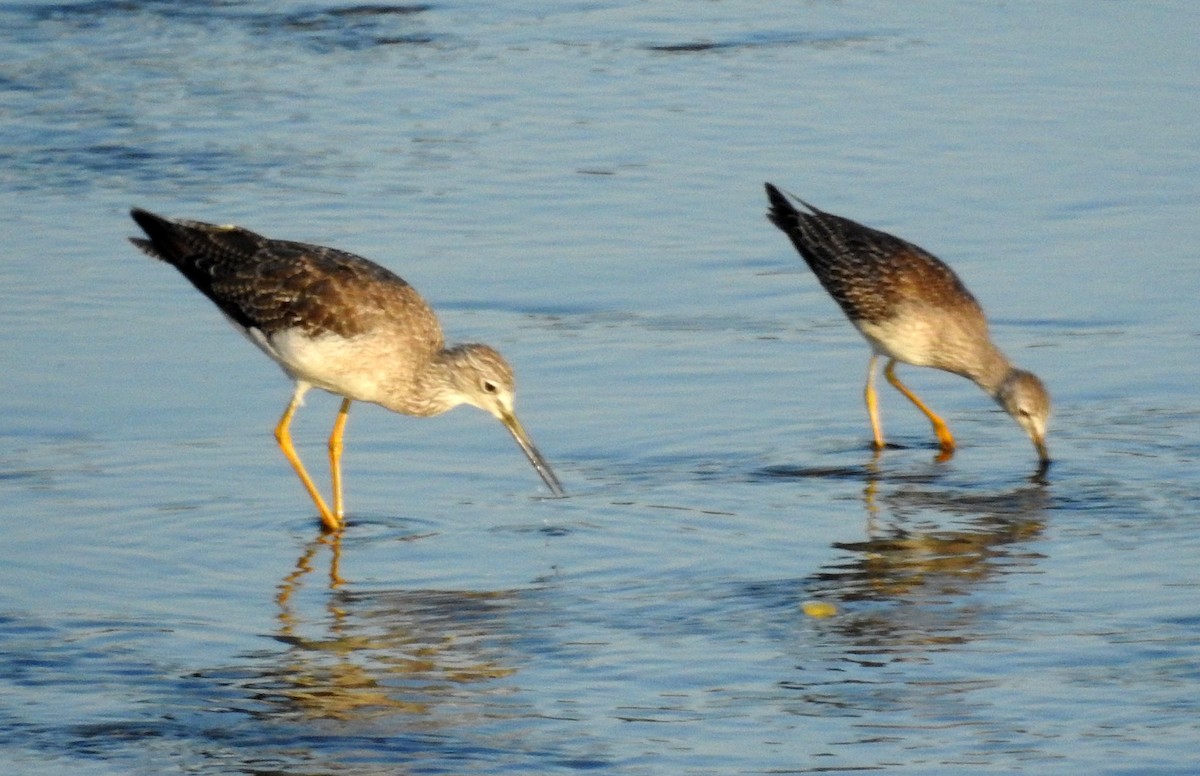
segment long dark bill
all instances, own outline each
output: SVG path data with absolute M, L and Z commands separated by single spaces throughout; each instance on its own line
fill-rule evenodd
M 508 414 L 500 419 L 512 435 L 530 462 L 555 497 L 561 497 L 566 495 L 560 482 L 548 464 L 514 415 Z

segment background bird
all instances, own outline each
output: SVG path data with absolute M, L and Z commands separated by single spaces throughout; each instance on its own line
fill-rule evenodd
M 174 266 L 224 313 L 232 324 L 278 364 L 295 382 L 295 390 L 275 430 L 276 440 L 318 508 L 325 527 L 339 530 L 344 520 L 341 460 L 345 425 L 351 401 L 373 402 L 397 413 L 423 417 L 437 415 L 463 403 L 484 409 L 503 422 L 554 496 L 563 494 L 562 486 L 517 419 L 514 410 L 514 379 L 512 370 L 498 352 L 484 344 L 446 346 L 435 312 L 409 284 L 387 269 L 361 257 L 333 248 L 267 238 L 240 227 L 164 218 L 136 208 L 130 213 L 148 237 L 129 239 L 143 251 Z M 328 506 L 296 453 L 288 427 L 306 392 L 314 386 L 344 397 L 328 441 L 334 506 Z
M 1049 396 L 1040 379 L 1030 372 L 1016 368 L 990 339 L 986 318 L 978 302 L 948 265 L 923 249 L 894 236 L 826 212 L 793 197 L 811 213 L 800 212 L 778 188 L 765 183 L 770 205 L 768 219 L 787 235 L 821 283 L 872 348 L 865 391 L 865 397 L 877 450 L 884 446 L 874 383 L 876 359 L 881 355 L 889 358 L 883 372 L 888 381 L 918 407 L 933 424 L 944 457 L 951 455 L 956 444 L 946 424 L 894 375 L 897 361 L 944 370 L 971 379 L 990 396 L 1029 434 L 1043 467 L 1050 463 L 1045 437 L 1051 407 Z

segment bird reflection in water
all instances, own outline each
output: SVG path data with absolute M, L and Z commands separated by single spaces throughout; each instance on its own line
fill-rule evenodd
M 1038 537 L 1045 526 L 1040 516 L 1044 498 L 1044 489 L 1026 487 L 1000 494 L 953 494 L 915 488 L 897 489 L 885 498 L 885 507 L 891 514 L 885 520 L 878 502 L 879 478 L 869 478 L 864 488 L 864 504 L 868 515 L 867 539 L 861 542 L 834 543 L 834 547 L 857 554 L 860 577 L 874 591 L 895 594 L 910 592 L 916 587 L 931 585 L 945 593 L 965 584 L 983 580 L 1002 570 L 1000 566 L 1033 556 L 1014 547 Z M 910 523 L 913 517 L 929 510 L 934 510 L 966 521 L 957 528 L 942 528 L 930 523 Z
M 497 645 L 498 618 L 511 606 L 511 596 L 503 592 L 444 591 L 440 590 L 351 592 L 340 572 L 341 536 L 325 534 L 309 543 L 278 589 L 278 628 L 274 638 L 287 647 L 284 651 L 264 651 L 254 656 L 260 664 L 243 687 L 257 712 L 272 717 L 362 721 L 399 714 L 422 715 L 431 722 L 439 706 L 452 706 L 460 714 L 483 699 L 467 700 L 463 695 L 488 696 L 488 683 L 516 672 Z M 319 555 L 326 549 L 330 555 L 326 590 L 304 594 L 303 583 L 316 571 Z M 306 604 L 319 598 L 325 611 L 316 616 L 305 613 Z
M 819 599 L 836 601 L 846 613 L 833 625 L 859 647 L 883 652 L 908 651 L 940 644 L 969 642 L 983 606 L 965 604 L 968 594 L 994 577 L 1028 570 L 1041 556 L 1028 545 L 1041 537 L 1048 494 L 1045 487 L 1037 482 L 1001 492 L 961 492 L 935 488 L 915 477 L 882 494 L 880 488 L 885 479 L 873 461 L 868 467 L 862 496 L 866 514 L 866 538 L 861 541 L 835 542 L 832 546 L 843 553 L 805 581 L 808 594 Z M 871 606 L 886 601 L 889 606 Z

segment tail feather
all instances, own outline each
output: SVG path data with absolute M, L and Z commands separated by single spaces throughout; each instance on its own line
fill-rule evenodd
M 172 263 L 187 249 L 180 227 L 171 221 L 139 208 L 133 208 L 129 214 L 141 228 L 149 239 L 134 237 L 129 238 L 131 243 L 150 256 Z
M 876 233 L 856 223 L 823 211 L 790 193 L 786 193 L 769 183 L 765 183 L 766 191 L 771 206 L 767 214 L 768 219 L 785 234 L 822 283 L 838 301 L 842 302 L 841 292 L 831 286 L 836 274 L 829 269 L 861 257 L 862 247 L 850 245 L 855 234 L 860 236 Z M 793 201 L 808 209 L 808 213 L 798 210 Z M 892 237 L 878 233 L 878 237 L 896 241 Z
M 267 238 L 243 228 L 230 225 L 223 226 L 197 221 L 168 219 L 135 207 L 131 212 L 131 216 L 145 232 L 148 239 L 130 238 L 133 244 L 148 254 L 165 261 L 184 271 L 203 261 L 248 261 L 271 243 Z
M 791 199 L 816 214 L 822 214 L 823 211 L 791 193 L 786 194 L 768 181 L 764 184 L 771 207 L 767 215 L 770 221 L 779 228 L 786 231 L 795 226 L 803 214 L 793 205 Z
M 162 260 L 163 258 L 155 248 L 153 244 L 147 239 L 135 237 L 128 238 L 131 243 L 143 252 L 152 257 Z
M 258 306 L 278 301 L 271 296 L 276 289 L 269 284 L 265 292 L 247 288 L 246 278 L 254 273 L 253 256 L 265 239 L 249 231 L 235 227 L 224 227 L 197 221 L 168 219 L 135 207 L 129 214 L 146 234 L 146 238 L 130 237 L 130 242 L 144 252 L 173 266 L 238 325 L 247 330 L 265 327 Z
M 768 219 L 775 225 L 781 229 L 786 229 L 788 224 L 798 215 L 796 210 L 777 187 L 768 182 L 764 184 L 770 204 L 770 208 L 767 214 Z

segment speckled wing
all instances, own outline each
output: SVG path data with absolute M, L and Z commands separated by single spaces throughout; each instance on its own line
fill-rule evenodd
M 269 338 L 285 330 L 298 330 L 311 337 L 332 333 L 347 338 L 391 328 L 402 331 L 406 339 L 423 342 L 432 352 L 442 348 L 443 337 L 433 311 L 407 282 L 385 268 L 359 256 L 331 248 L 297 242 L 270 239 L 244 228 L 162 218 L 141 209 L 131 213 L 150 239 L 130 238 L 133 243 L 150 255 L 170 263 L 238 325 Z
M 771 206 L 768 218 L 787 235 L 822 284 L 851 320 L 875 323 L 886 321 L 911 304 L 933 308 L 960 309 L 965 306 L 979 309 L 978 303 L 954 272 L 944 263 L 923 249 L 885 232 L 869 228 L 852 220 L 824 212 L 799 199 L 812 213 L 799 212 L 777 188 L 766 184 Z

